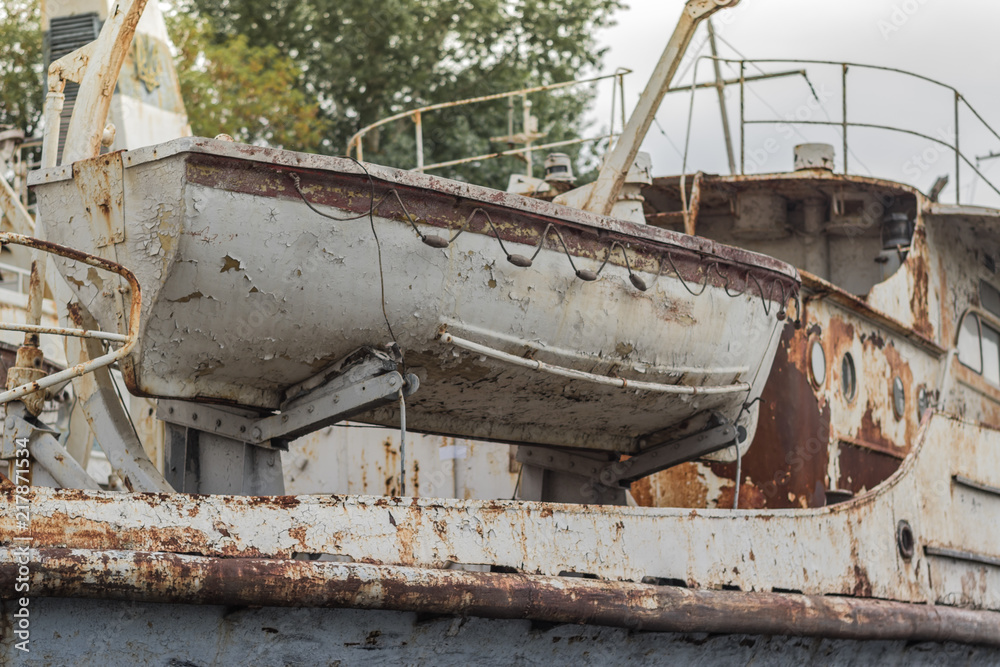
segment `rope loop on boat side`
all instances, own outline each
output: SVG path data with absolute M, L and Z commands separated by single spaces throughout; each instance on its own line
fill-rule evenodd
M 617 241 L 613 241 L 607 253 L 603 262 L 597 272 L 597 276 L 602 273 L 616 247 L 619 249 L 624 259 L 630 282 L 632 283 L 635 288 L 643 292 L 647 291 L 648 286 L 642 278 L 633 272 L 627 253 L 623 245 Z
M 701 296 L 707 288 L 707 284 L 712 265 L 709 265 L 708 270 L 705 271 L 705 277 L 700 289 L 696 294 L 688 285 L 688 284 L 681 275 L 672 258 L 671 253 L 665 252 L 666 257 L 676 277 L 687 291 L 694 296 Z M 662 270 L 662 259 L 661 261 L 661 272 Z M 765 307 L 765 315 L 767 311 Z
M 675 263 L 671 252 L 663 251 L 658 270 L 652 282 L 648 283 L 635 272 L 625 246 L 619 240 L 612 240 L 598 270 L 578 268 L 563 236 L 557 226 L 551 222 L 546 225 L 532 254 L 527 256 L 510 252 L 504 243 L 489 212 L 481 207 L 475 208 L 458 228 L 449 237 L 421 232 L 414 217 L 410 213 L 396 189 L 392 187 L 376 200 L 373 186 L 370 194 L 369 211 L 355 216 L 338 217 L 320 211 L 308 200 L 302 189 L 300 178 L 296 173 L 290 173 L 295 189 L 308 208 L 323 217 L 336 221 L 350 221 L 373 216 L 375 210 L 391 197 L 397 202 L 407 222 L 421 241 L 431 247 L 441 249 L 447 248 L 463 233 L 468 230 L 476 215 L 482 214 L 508 262 L 520 268 L 530 267 L 545 245 L 550 233 L 554 233 L 576 277 L 587 282 L 596 281 L 604 270 L 616 249 L 622 254 L 630 282 L 637 290 L 645 292 L 655 284 L 664 271 L 664 256 L 677 279 L 687 292 L 696 297 L 701 296 L 706 291 L 713 269 L 723 282 L 722 289 L 728 297 L 735 298 L 746 294 L 747 290 L 732 290 L 730 271 L 723 271 L 718 260 L 708 262 L 698 290 L 693 289 L 690 283 L 682 276 Z M 799 291 L 793 288 L 789 293 L 780 279 L 770 281 L 767 291 L 748 267 L 745 283 L 754 282 L 766 316 L 770 316 L 776 290 L 781 295 L 776 316 L 779 322 L 787 318 L 786 301 L 791 296 L 795 297 L 797 318 L 794 322 L 796 328 L 801 328 L 801 303 Z

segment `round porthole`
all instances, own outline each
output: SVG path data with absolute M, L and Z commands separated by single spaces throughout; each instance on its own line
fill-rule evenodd
M 905 413 L 905 392 L 902 380 L 898 375 L 893 380 L 892 386 L 893 404 L 895 416 L 897 420 L 901 419 Z
M 906 520 L 900 520 L 897 525 L 896 538 L 898 550 L 901 557 L 907 560 L 911 559 L 915 552 L 915 540 L 911 526 Z
M 810 371 L 813 384 L 817 387 L 821 387 L 825 383 L 826 369 L 826 364 L 825 353 L 822 344 L 818 338 L 814 338 L 810 347 Z
M 852 355 L 849 352 L 844 354 L 842 361 L 841 374 L 842 391 L 845 398 L 848 402 L 852 401 L 855 397 L 857 386 L 856 371 Z

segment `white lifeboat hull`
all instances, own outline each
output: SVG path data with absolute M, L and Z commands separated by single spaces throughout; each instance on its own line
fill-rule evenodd
M 359 347 L 399 343 L 407 372 L 420 377 L 420 389 L 408 400 L 407 423 L 412 430 L 487 439 L 633 452 L 704 424 L 713 412 L 731 420 L 763 389 L 780 335 L 785 306 L 799 288 L 796 269 L 775 259 L 656 228 L 605 218 L 562 206 L 430 176 L 332 158 L 194 138 L 189 138 L 34 173 L 32 178 L 49 240 L 113 259 L 134 271 L 143 289 L 141 339 L 122 369 L 130 390 L 139 395 L 218 402 L 259 410 L 278 410 L 291 391 Z M 121 294 L 111 276 L 98 276 L 93 269 L 58 259 L 59 270 L 104 330 L 123 330 Z M 363 421 L 394 425 L 398 417 L 390 407 L 359 417 Z M 463 230 L 445 249 L 421 243 L 421 236 L 449 239 Z M 530 267 L 514 265 L 506 256 L 533 257 Z

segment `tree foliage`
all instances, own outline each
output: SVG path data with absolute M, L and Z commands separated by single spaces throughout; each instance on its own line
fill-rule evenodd
M 170 30 L 177 53 L 176 62 L 182 95 L 194 134 L 206 137 L 226 132 L 238 141 L 301 150 L 314 150 L 322 144 L 327 123 L 319 114 L 318 103 L 304 91 L 301 69 L 273 45 L 251 46 L 247 35 L 237 35 L 217 40 L 207 20 L 185 15 L 174 15 L 170 20 Z
M 602 65 L 603 52 L 595 43 L 594 31 L 610 24 L 612 12 L 620 6 L 617 0 L 387 0 L 375 3 L 358 0 L 187 0 L 182 12 L 209 20 L 213 27 L 212 44 L 221 46 L 243 37 L 248 45 L 269 45 L 294 61 L 302 73 L 296 90 L 318 103 L 323 139 L 315 145 L 299 142 L 302 149 L 333 154 L 344 153 L 348 138 L 362 127 L 386 116 L 420 106 L 589 76 Z M 490 144 L 489 137 L 506 134 L 508 109 L 506 100 L 429 114 L 424 119 L 424 145 L 427 163 L 506 149 L 506 145 Z M 580 135 L 583 113 L 593 91 L 576 88 L 557 94 L 533 95 L 533 111 L 549 142 Z M 413 122 L 406 118 L 373 134 L 365 145 L 365 160 L 405 167 L 415 166 Z M 474 174 L 464 167 L 437 173 L 501 185 L 517 163 L 492 160 Z M 199 109 L 188 111 L 196 119 Z M 514 118 L 522 117 L 518 106 Z
M 44 98 L 43 60 L 38 0 L 5 0 L 0 6 L 0 124 L 10 124 L 20 129 L 30 136 L 36 132 L 41 115 Z
M 609 24 L 620 0 L 386 0 L 375 3 L 359 0 L 175 0 L 169 22 L 184 99 L 195 134 L 211 136 L 225 131 L 239 140 L 313 152 L 342 155 L 351 134 L 377 120 L 414 107 L 592 76 L 602 65 L 603 53 L 594 40 L 595 31 Z M 0 121 L 36 134 L 44 98 L 43 59 L 38 0 L 5 0 L 0 7 Z M 508 133 L 508 102 L 503 100 L 431 113 L 423 117 L 423 138 L 426 162 L 439 162 L 509 148 L 488 139 Z M 581 87 L 530 96 L 546 143 L 582 135 L 583 114 L 594 91 Z M 415 166 L 414 123 L 405 118 L 368 135 L 365 145 L 366 160 L 407 168 Z M 514 157 L 435 172 L 503 187 L 508 174 L 523 167 Z M 520 100 L 514 106 L 515 131 L 520 131 Z

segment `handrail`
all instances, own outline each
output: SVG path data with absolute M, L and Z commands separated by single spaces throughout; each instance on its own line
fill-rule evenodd
M 749 391 L 752 387 L 748 382 L 738 382 L 727 385 L 694 386 L 690 385 L 656 383 L 643 381 L 637 381 L 597 374 L 545 363 L 537 360 L 520 357 L 443 332 L 439 336 L 440 341 L 489 357 L 515 365 L 567 378 L 582 380 L 594 383 L 623 389 L 670 394 L 689 395 L 711 395 Z
M 97 331 L 16 323 L 0 323 L 0 329 L 41 334 L 51 334 L 104 340 L 114 343 L 124 343 L 121 347 L 98 357 L 32 382 L 26 383 L 0 393 L 0 405 L 115 363 L 130 354 L 138 339 L 141 301 L 140 286 L 134 274 L 123 266 L 103 258 L 57 244 L 18 234 L 0 232 L 0 244 L 23 245 L 40 251 L 54 254 L 120 275 L 129 283 L 131 298 L 128 322 L 128 331 L 126 335 Z
M 848 128 L 855 127 L 884 130 L 908 134 L 928 140 L 946 147 L 955 153 L 955 203 L 961 205 L 961 167 L 962 161 L 999 196 L 1000 189 L 985 176 L 961 150 L 960 133 L 960 111 L 963 104 L 993 137 L 1000 141 L 1000 135 L 954 86 L 924 75 L 893 67 L 851 62 L 809 59 L 780 58 L 756 59 L 701 56 L 698 60 L 706 59 L 739 65 L 740 74 L 738 82 L 740 90 L 740 174 L 745 176 L 745 130 L 747 125 L 760 124 L 817 125 L 838 127 L 842 128 L 843 174 L 849 174 L 849 155 Z M 851 68 L 880 71 L 904 75 L 945 88 L 954 95 L 954 143 L 919 132 L 904 128 L 849 120 L 848 111 L 847 76 Z M 842 116 L 840 121 L 830 121 L 787 119 L 747 119 L 745 112 L 745 86 L 756 77 L 745 76 L 746 64 L 790 64 L 836 66 L 841 68 L 841 84 Z M 692 93 L 698 84 L 688 86 Z M 697 81 L 697 63 L 693 80 Z M 685 164 L 687 159 L 687 149 L 685 149 Z
M 541 146 L 531 147 L 530 142 L 525 149 L 512 149 L 508 151 L 429 165 L 423 164 L 422 114 L 442 109 L 522 96 L 526 99 L 527 95 L 540 92 L 544 92 L 611 79 L 616 79 L 616 87 L 622 86 L 624 76 L 631 73 L 632 69 L 618 68 L 615 72 L 586 79 L 567 81 L 453 101 L 433 104 L 395 114 L 379 120 L 363 128 L 350 137 L 347 144 L 347 155 L 354 151 L 354 157 L 360 161 L 363 159 L 363 138 L 374 129 L 404 118 L 411 118 L 416 126 L 417 164 L 415 171 L 421 172 L 435 168 L 439 168 L 476 160 L 528 152 L 549 146 Z M 566 142 L 558 142 L 558 145 L 570 145 L 570 143 L 582 143 L 607 138 L 607 134 L 597 138 L 570 140 Z

